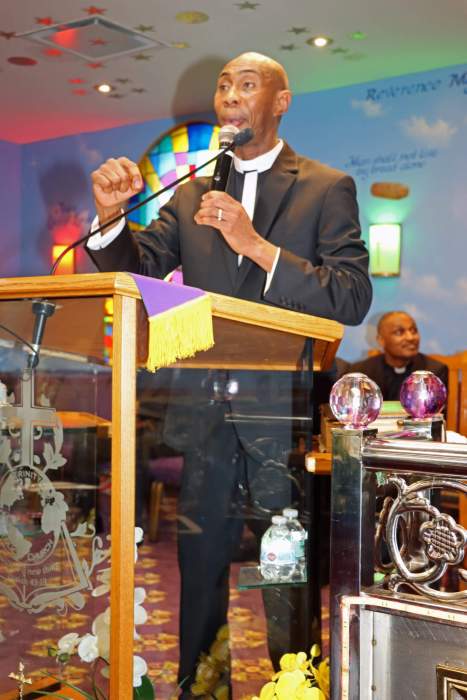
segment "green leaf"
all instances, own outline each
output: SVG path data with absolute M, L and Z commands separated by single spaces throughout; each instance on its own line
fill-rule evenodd
M 148 676 L 144 675 L 142 678 L 142 685 L 133 689 L 133 700 L 155 700 L 155 693 L 154 688 Z

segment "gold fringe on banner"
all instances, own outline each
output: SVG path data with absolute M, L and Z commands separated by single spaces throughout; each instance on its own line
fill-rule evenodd
M 204 295 L 149 318 L 149 336 L 147 370 L 154 372 L 159 368 L 169 366 L 178 360 L 193 356 L 196 352 L 210 349 L 214 344 L 211 308 L 211 300 L 208 295 Z

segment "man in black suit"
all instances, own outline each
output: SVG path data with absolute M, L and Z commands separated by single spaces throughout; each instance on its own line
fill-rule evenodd
M 160 210 L 160 217 L 144 232 L 130 235 L 125 223 L 89 242 L 91 255 L 100 270 L 125 270 L 162 278 L 181 263 L 185 283 L 211 291 L 333 319 L 353 326 L 361 322 L 371 302 L 371 287 L 367 273 L 368 255 L 360 236 L 355 187 L 352 179 L 341 172 L 297 154 L 277 136 L 279 122 L 288 109 L 291 98 L 286 72 L 278 62 L 256 53 L 246 53 L 229 62 L 220 73 L 213 101 L 219 124 L 253 129 L 254 138 L 236 151 L 226 192 L 210 191 L 210 178 L 199 178 L 179 187 L 171 201 Z M 291 448 L 291 427 L 277 421 L 262 429 L 239 425 L 226 417 L 245 390 L 251 414 L 251 396 L 262 394 L 262 400 L 257 402 L 258 414 L 272 407 L 285 416 L 283 403 L 288 379 L 285 372 L 269 381 L 244 372 L 235 376 L 187 375 L 193 419 L 180 434 L 184 440 L 184 467 L 178 512 L 199 528 L 199 534 L 179 535 L 179 559 L 182 583 L 180 633 L 181 654 L 179 676 L 189 687 L 200 652 L 207 652 L 218 630 L 227 621 L 229 564 L 241 534 L 240 506 L 248 497 L 263 516 L 291 504 L 295 481 L 286 468 Z M 125 158 L 110 159 L 91 175 L 99 223 L 104 224 L 121 211 L 121 206 L 143 185 L 137 165 Z M 277 619 L 276 630 L 283 628 L 282 621 Z M 258 535 L 268 525 L 262 522 Z
M 376 382 L 382 391 L 383 399 L 388 401 L 399 400 L 401 386 L 405 379 L 413 372 L 419 370 L 424 370 L 432 372 L 442 380 L 447 388 L 448 378 L 448 369 L 446 365 L 419 352 L 420 336 L 415 320 L 407 313 L 402 311 L 391 311 L 381 316 L 377 326 L 377 340 L 383 352 L 351 365 L 347 372 L 362 372 Z

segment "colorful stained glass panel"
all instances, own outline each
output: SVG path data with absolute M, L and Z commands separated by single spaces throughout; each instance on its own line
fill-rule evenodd
M 197 167 L 212 158 L 218 148 L 218 136 L 219 127 L 205 122 L 192 122 L 176 126 L 153 143 L 139 162 L 145 185 L 144 190 L 129 201 L 130 207 L 140 202 L 182 176 L 191 173 Z M 145 205 L 128 215 L 130 227 L 134 230 L 140 230 L 146 227 L 152 220 L 157 219 L 160 207 L 168 201 L 176 189 L 171 187 L 168 192 L 156 197 Z M 214 163 L 191 176 L 192 177 L 213 175 Z

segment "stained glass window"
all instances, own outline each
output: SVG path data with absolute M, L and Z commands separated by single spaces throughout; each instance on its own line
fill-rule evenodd
M 190 172 L 213 156 L 218 147 L 218 140 L 217 135 L 220 127 L 204 122 L 190 122 L 175 127 L 152 144 L 138 164 L 142 173 L 144 181 L 144 189 L 129 201 L 129 206 L 133 205 L 168 185 L 182 176 Z M 144 229 L 152 220 L 158 218 L 159 208 L 169 200 L 176 189 L 171 187 L 167 192 L 153 199 L 145 206 L 128 215 L 130 227 L 134 230 Z M 197 176 L 211 176 L 214 168 L 214 163 L 187 178 L 192 179 Z

